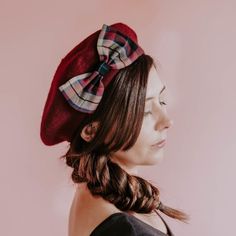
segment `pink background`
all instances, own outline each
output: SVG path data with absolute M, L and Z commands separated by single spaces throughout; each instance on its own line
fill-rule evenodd
M 139 41 L 145 51 L 160 61 L 162 66 L 161 77 L 167 86 L 167 108 L 175 124 L 169 131 L 164 160 L 156 166 L 142 168 L 140 173 L 157 184 L 160 188 L 162 201 L 166 204 L 183 210 L 191 215 L 191 222 L 186 224 L 164 217 L 176 235 L 187 236 L 210 235 L 214 236 L 231 235 L 234 228 L 236 191 L 235 186 L 236 145 L 235 138 L 236 103 L 235 86 L 236 50 L 235 1 L 191 0 L 165 1 L 143 0 L 121 0 L 116 3 L 107 0 L 95 1 L 26 1 L 11 1 L 1 0 L 0 16 L 1 42 L 0 46 L 1 80 L 0 92 L 1 110 L 1 165 L 0 176 L 1 192 L 0 235 L 9 236 L 14 235 L 29 236 L 53 235 L 62 236 L 67 235 L 67 220 L 74 189 L 70 176 L 71 169 L 67 168 L 63 162 L 59 161 L 58 157 L 67 151 L 67 143 L 49 147 L 42 145 L 39 135 L 41 115 L 53 74 L 62 57 L 79 42 L 93 32 L 101 27 L 103 23 L 110 24 L 117 22 L 125 22 L 135 29 L 139 37 Z

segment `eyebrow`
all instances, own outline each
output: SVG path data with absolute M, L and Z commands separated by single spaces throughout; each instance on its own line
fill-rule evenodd
M 162 89 L 159 94 L 160 94 L 165 90 L 166 86 L 164 85 Z M 148 101 L 154 98 L 155 97 L 149 97 L 145 100 Z

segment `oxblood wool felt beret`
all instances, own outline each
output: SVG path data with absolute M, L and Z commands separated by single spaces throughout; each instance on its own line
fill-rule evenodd
M 104 24 L 102 29 L 93 33 L 72 49 L 61 61 L 57 68 L 53 78 L 43 111 L 40 130 L 41 139 L 45 145 L 54 145 L 64 141 L 71 142 L 74 134 L 82 120 L 88 118 L 94 111 L 102 96 L 103 91 L 108 85 L 114 76 L 118 73 L 119 69 L 123 68 L 133 63 L 144 52 L 138 44 L 137 36 L 134 30 L 124 23 L 116 23 L 109 26 Z

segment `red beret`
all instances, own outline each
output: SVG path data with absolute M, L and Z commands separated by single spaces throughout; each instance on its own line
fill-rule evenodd
M 95 71 L 101 62 L 101 56 L 99 56 L 97 46 L 98 40 L 101 30 L 98 30 L 90 35 L 75 47 L 63 58 L 58 66 L 53 78 L 44 108 L 42 116 L 40 133 L 41 139 L 45 145 L 54 145 L 64 141 L 70 142 L 74 133 L 82 120 L 91 115 L 92 112 L 84 112 L 79 109 L 75 109 L 72 104 L 67 103 L 72 101 L 67 96 L 65 92 L 63 97 L 63 94 L 59 89 L 59 87 L 65 86 L 65 83 L 72 78 L 84 73 Z M 134 30 L 125 24 L 121 23 L 118 23 L 107 26 L 115 32 L 117 31 L 127 39 L 137 45 L 138 45 L 137 36 Z M 118 72 L 121 67 L 114 64 L 102 77 L 102 86 L 105 89 L 112 79 Z M 135 57 L 131 56 L 132 60 L 128 59 L 130 64 L 140 56 L 143 52 L 141 48 L 138 46 L 139 52 Z M 101 92 L 99 90 L 96 95 Z M 128 65 L 123 65 L 123 67 L 127 66 Z

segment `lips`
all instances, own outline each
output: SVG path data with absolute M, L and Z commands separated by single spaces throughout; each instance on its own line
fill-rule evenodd
M 161 146 L 165 144 L 166 140 L 167 139 L 164 139 L 152 145 L 153 146 Z

